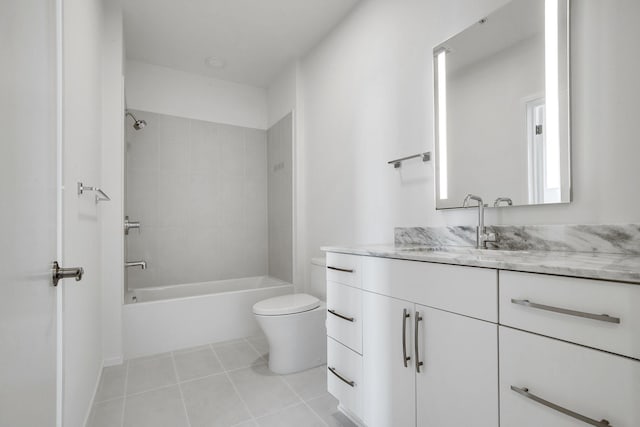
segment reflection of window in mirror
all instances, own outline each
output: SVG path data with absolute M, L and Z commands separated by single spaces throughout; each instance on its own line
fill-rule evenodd
M 542 97 L 526 102 L 528 154 L 528 178 L 529 204 L 552 203 L 561 203 L 561 192 L 560 183 L 558 178 L 560 173 L 558 169 L 560 164 L 559 151 L 553 147 L 548 146 L 550 139 L 546 137 L 547 131 L 545 121 L 546 114 L 545 99 Z

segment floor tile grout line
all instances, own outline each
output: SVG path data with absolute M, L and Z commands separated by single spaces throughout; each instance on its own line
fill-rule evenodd
M 179 393 L 180 395 L 183 408 L 187 422 L 187 427 L 191 427 L 191 424 L 189 414 L 187 410 L 186 403 L 184 397 L 184 396 L 181 385 L 179 381 L 179 377 L 176 364 L 175 359 L 173 352 L 171 354 L 171 358 L 174 371 L 176 377 L 176 381 L 178 386 Z
M 255 422 L 256 418 L 254 416 L 247 403 L 240 393 L 236 385 L 231 377 L 226 369 L 222 363 L 222 361 L 215 350 L 212 343 L 210 346 L 215 358 L 219 361 L 220 365 L 224 370 L 224 374 L 234 390 L 236 394 L 244 406 L 246 410 L 251 419 L 243 421 L 244 422 L 251 420 Z
M 257 422 L 261 419 L 279 414 L 282 412 L 300 405 L 304 403 L 302 400 L 300 400 L 273 411 L 269 412 L 266 413 L 255 418 L 256 423 Z
M 179 384 L 176 381 L 175 383 L 167 384 L 149 389 L 125 395 L 124 397 L 127 398 L 135 397 L 140 395 L 165 389 L 173 387 Z
M 120 422 L 121 427 L 124 427 L 125 417 L 125 412 L 127 401 L 127 391 L 129 376 L 129 369 L 130 365 L 129 361 L 126 361 L 125 373 L 124 390 L 122 410 L 121 417 L 121 424 Z
M 311 407 L 293 387 L 287 380 L 286 380 L 284 375 L 279 375 L 280 378 L 283 383 L 301 400 L 302 404 L 306 406 L 317 418 L 323 425 L 328 427 L 328 424 L 321 418 L 319 414 L 314 411 Z
M 244 338 L 245 342 L 256 352 L 261 359 L 267 362 L 268 362 L 267 358 L 264 357 L 258 350 L 248 339 L 249 338 Z

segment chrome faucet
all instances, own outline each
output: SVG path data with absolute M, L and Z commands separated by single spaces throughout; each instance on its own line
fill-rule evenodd
M 511 198 L 507 197 L 498 197 L 494 202 L 494 207 L 499 207 L 500 205 L 500 203 L 505 202 L 508 206 L 512 206 L 513 204 L 513 202 Z
M 467 194 L 463 202 L 463 207 L 469 207 L 469 203 L 472 199 L 477 202 L 478 212 L 478 224 L 476 234 L 476 249 L 487 249 L 487 242 L 496 242 L 496 237 L 495 233 L 487 233 L 484 223 L 484 210 L 485 206 L 483 201 L 481 197 L 471 194 Z
M 131 262 L 127 262 L 125 263 L 125 267 L 129 268 L 130 267 L 141 267 L 142 270 L 145 270 L 147 268 L 147 264 L 146 261 L 135 261 Z

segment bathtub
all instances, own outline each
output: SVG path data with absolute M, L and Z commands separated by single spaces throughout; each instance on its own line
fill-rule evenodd
M 144 356 L 212 343 L 242 338 L 261 333 L 252 311 L 252 305 L 261 300 L 294 292 L 294 285 L 266 276 L 245 278 L 138 289 L 127 292 L 123 309 L 123 350 L 125 358 Z

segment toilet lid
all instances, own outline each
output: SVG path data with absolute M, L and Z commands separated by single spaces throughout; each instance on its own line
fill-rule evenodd
M 299 293 L 301 294 L 293 294 L 275 297 L 264 300 L 257 303 L 253 306 L 253 312 L 257 315 L 280 315 L 293 314 L 308 311 L 317 308 L 320 304 L 319 299 L 309 294 Z

